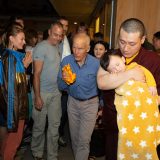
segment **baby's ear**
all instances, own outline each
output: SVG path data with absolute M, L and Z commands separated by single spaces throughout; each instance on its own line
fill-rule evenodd
M 122 56 L 122 60 L 125 64 L 126 61 L 124 56 Z

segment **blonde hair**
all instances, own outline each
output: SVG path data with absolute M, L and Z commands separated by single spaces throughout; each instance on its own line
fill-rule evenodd
M 10 24 L 6 29 L 3 35 L 2 42 L 4 47 L 6 48 L 9 44 L 9 37 L 12 36 L 16 36 L 18 33 L 23 32 L 24 33 L 23 27 L 18 23 L 14 22 L 15 23 Z

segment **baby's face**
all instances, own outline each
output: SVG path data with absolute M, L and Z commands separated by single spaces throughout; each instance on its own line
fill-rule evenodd
M 116 55 L 111 55 L 110 58 L 109 67 L 108 65 L 107 71 L 111 73 L 115 73 L 124 72 L 126 67 L 125 65 L 125 61 L 124 57 L 120 57 Z

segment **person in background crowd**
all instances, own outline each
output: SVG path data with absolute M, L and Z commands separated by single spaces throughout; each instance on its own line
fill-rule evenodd
M 38 41 L 38 34 L 36 30 L 32 29 L 28 29 L 25 31 L 26 41 L 25 52 L 29 54 L 31 54 L 32 57 L 34 47 L 35 47 Z M 33 64 L 29 64 L 31 65 L 27 68 L 26 73 L 27 73 L 30 87 L 28 86 L 29 88 L 27 89 L 31 90 L 32 85 L 33 81 L 32 83 L 33 78 L 33 74 L 32 67 Z
M 60 16 L 58 21 L 62 24 L 64 32 L 63 33 L 63 38 L 60 44 L 59 45 L 61 57 L 61 60 L 63 60 L 63 58 L 71 54 L 71 52 L 68 40 L 66 35 L 67 35 L 69 23 L 67 18 L 63 16 Z
M 0 26 L 0 46 L 2 43 L 2 36 L 4 31 L 4 27 Z
M 96 56 L 94 54 L 94 49 L 96 42 L 100 41 L 104 41 L 104 35 L 100 32 L 96 32 L 98 33 L 95 33 L 93 39 L 90 44 L 91 47 L 90 48 L 89 54 L 94 55 L 92 56 Z M 108 47 L 109 49 L 109 44 L 105 42 L 104 42 L 107 49 Z
M 102 95 L 100 89 L 99 91 L 99 95 L 98 93 L 99 99 L 99 106 L 98 110 L 99 110 L 97 114 L 96 122 L 92 135 L 90 145 L 90 151 L 88 160 L 95 160 L 96 158 L 97 157 L 104 156 L 105 150 L 104 132 L 104 129 L 102 123 L 102 118 L 103 104 Z M 97 41 L 95 44 L 94 50 L 94 54 L 96 58 L 100 60 L 103 55 L 106 54 L 107 50 L 108 50 L 107 46 L 106 46 L 104 41 Z
M 159 56 L 160 54 L 160 31 L 159 31 L 155 33 L 154 32 L 153 39 L 153 44 L 155 49 Z
M 68 120 L 67 111 L 67 106 L 68 96 L 67 92 L 63 91 L 62 90 L 61 103 L 62 113 L 61 122 L 59 128 L 59 137 L 58 142 L 60 146 L 66 146 L 67 144 L 64 137 L 64 132 L 65 126 Z M 63 58 L 71 54 L 71 52 L 68 40 L 66 34 L 67 36 L 68 27 L 69 23 L 67 18 L 63 16 L 61 16 L 58 21 L 62 24 L 64 32 L 63 34 L 63 38 L 60 44 L 59 45 L 60 52 L 61 56 L 61 60 L 62 62 Z
M 29 28 L 31 29 L 27 29 L 25 32 L 26 38 L 26 47 L 30 47 L 34 48 L 36 45 L 38 41 L 38 34 L 36 30 Z
M 73 54 L 66 57 L 62 60 L 61 65 L 58 76 L 58 85 L 60 90 L 67 91 L 69 96 L 68 99 L 68 113 L 69 125 L 71 137 L 72 147 L 74 155 L 75 160 L 87 160 L 89 155 L 89 145 L 91 137 L 94 127 L 96 119 L 99 103 L 98 96 L 98 92 L 96 80 L 96 76 L 99 66 L 99 61 L 87 53 L 90 48 L 90 40 L 89 36 L 85 33 L 79 33 L 74 36 L 73 43 Z M 67 79 L 69 78 L 68 74 L 61 69 L 67 65 L 68 63 L 72 70 L 76 75 L 76 79 L 75 82 L 68 84 Z
M 70 46 L 72 49 L 73 39 L 74 35 L 78 33 L 84 33 L 88 35 L 88 28 L 87 24 L 83 23 L 85 22 L 80 22 L 80 24 L 76 27 L 74 32 L 70 33 L 68 36 Z
M 47 39 L 49 35 L 48 34 L 48 30 L 44 30 L 43 33 L 43 40 L 46 40 Z
M 144 72 L 146 80 L 146 82 L 135 81 L 133 78 L 129 80 L 115 89 L 115 98 L 114 102 L 117 112 L 117 122 L 119 131 L 118 142 L 118 155 L 117 159 L 121 160 L 122 159 L 130 159 L 134 158 L 143 159 L 147 159 L 150 157 L 155 160 L 158 160 L 157 151 L 156 153 L 156 148 L 160 142 L 160 129 L 156 128 L 160 125 L 160 116 L 158 108 L 158 102 L 157 104 L 158 99 L 156 85 L 154 78 L 150 71 L 134 62 L 130 63 L 129 65 L 125 65 L 125 58 L 116 50 L 109 50 L 102 58 L 100 63 L 102 68 L 110 73 L 120 73 L 133 68 L 139 65 Z
M 105 51 L 106 53 L 108 49 L 109 49 L 107 45 L 106 47 L 106 43 L 103 41 L 97 41 L 94 46 L 94 54 L 96 58 L 100 60 L 100 59 L 105 53 Z
M 137 67 L 134 68 L 125 72 L 116 74 L 111 74 L 106 71 L 104 71 L 100 66 L 97 76 L 97 82 L 100 89 L 105 90 L 107 90 L 103 92 L 104 107 L 103 114 L 103 122 L 105 126 L 106 134 L 106 160 L 116 160 L 117 158 L 118 131 L 117 122 L 117 112 L 114 103 L 114 97 L 115 93 L 113 89 L 115 89 L 116 88 L 130 79 L 132 79 L 140 81 L 145 81 L 145 78 L 141 68 Z M 135 18 L 131 18 L 126 20 L 121 24 L 119 31 L 118 43 L 119 47 L 119 52 L 124 56 L 126 60 L 126 64 L 130 64 L 132 62 L 137 62 L 138 64 L 143 66 L 149 70 L 153 75 L 155 79 L 157 86 L 158 95 L 160 95 L 160 73 L 160 57 L 154 52 L 148 51 L 141 47 L 145 39 L 145 33 L 146 33 L 144 25 L 141 21 Z
M 14 23 L 12 22 L 16 22 L 19 23 L 22 27 L 23 29 L 24 27 L 24 22 L 23 17 L 19 16 L 11 16 L 9 20 L 9 24 Z
M 37 34 L 37 43 L 41 42 L 43 39 L 44 41 L 44 32 L 40 31 L 38 31 Z M 48 37 L 48 30 L 46 30 L 47 34 L 47 37 L 45 37 L 46 38 L 45 41 Z
M 80 22 L 80 23 L 77 28 L 76 33 L 84 33 L 88 34 L 88 28 L 87 24 L 83 23 L 85 22 Z
M 149 42 L 147 38 L 145 38 L 145 40 L 143 44 L 142 43 L 142 47 L 146 49 L 146 50 L 155 51 L 155 49 L 152 43 Z
M 31 96 L 31 92 L 33 83 L 33 73 L 32 69 L 33 63 L 29 63 L 31 64 L 27 67 L 26 71 L 27 79 L 27 86 L 28 90 L 27 88 L 28 96 L 28 104 L 29 108 L 28 112 L 29 114 L 29 118 L 27 122 L 26 120 L 24 131 L 23 137 L 20 147 L 21 151 L 22 149 L 24 153 L 27 148 L 29 144 L 30 146 L 31 139 L 31 135 L 33 123 L 33 119 L 31 118 L 32 112 L 33 104 Z M 31 58 L 32 56 L 33 50 L 35 46 L 37 43 L 37 31 L 33 29 L 27 29 L 25 32 L 26 45 L 25 50 L 26 54 L 30 54 Z
M 104 35 L 100 32 L 97 32 L 95 33 L 93 38 L 95 38 L 93 40 L 95 41 L 93 42 L 102 41 L 104 40 Z
M 3 38 L 4 28 L 2 27 L 0 27 L 0 53 L 2 53 L 3 49 L 2 38 L 3 40 L 2 36 Z
M 38 41 L 38 34 L 36 30 L 32 29 L 28 29 L 25 31 L 26 41 L 25 52 L 29 54 L 31 54 L 32 57 L 34 47 L 35 47 Z M 28 78 L 30 87 L 29 85 L 28 87 L 29 93 L 31 90 L 32 85 L 33 81 L 32 83 L 33 79 L 33 75 L 32 66 L 34 64 L 30 64 L 26 71 Z
M 28 104 L 27 99 L 27 81 L 25 71 L 25 67 L 28 67 L 30 60 L 28 62 L 28 55 L 26 55 L 22 53 L 17 51 L 19 49 L 23 49 L 23 47 L 25 43 L 25 36 L 24 31 L 22 26 L 18 23 L 13 22 L 12 24 L 8 25 L 5 32 L 4 31 L 3 40 L 3 45 L 5 49 L 1 55 L 0 64 L 0 100 L 0 108 L 1 116 L 2 114 L 4 120 L 4 124 L 6 127 L 8 132 L 6 134 L 4 138 L 2 143 L 1 150 L 2 159 L 5 160 L 13 160 L 15 157 L 16 152 L 21 142 L 22 137 L 23 133 L 23 129 L 25 120 L 27 117 Z
M 34 91 L 33 96 L 34 106 L 32 112 L 32 117 L 34 121 L 33 127 L 32 134 L 31 148 L 33 156 L 35 160 L 40 160 L 44 159 L 43 156 L 45 140 L 46 116 L 48 121 L 47 136 L 47 160 L 58 160 L 58 129 L 60 124 L 61 112 L 61 94 L 58 88 L 57 79 L 58 72 L 60 64 L 60 56 L 58 48 L 58 45 L 62 39 L 63 33 L 63 28 L 62 24 L 58 22 L 53 22 L 48 32 L 49 35 L 47 40 L 43 40 L 43 41 L 37 44 L 33 51 L 33 89 Z

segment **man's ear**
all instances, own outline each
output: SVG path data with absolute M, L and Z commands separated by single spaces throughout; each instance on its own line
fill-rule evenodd
M 146 36 L 143 36 L 141 40 L 141 44 L 143 44 L 146 38 Z
M 90 50 L 90 46 L 89 44 L 87 51 L 88 53 Z
M 50 35 L 51 30 L 49 28 L 48 31 L 48 35 Z
M 158 46 L 160 46 L 160 39 L 157 39 Z

